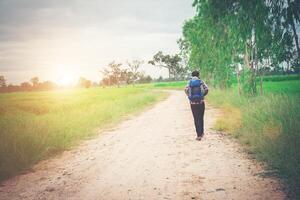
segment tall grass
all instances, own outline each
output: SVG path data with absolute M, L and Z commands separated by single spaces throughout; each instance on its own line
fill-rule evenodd
M 267 162 L 269 166 L 277 170 L 279 175 L 285 178 L 288 184 L 294 192 L 296 196 L 300 196 L 300 153 L 300 93 L 289 92 L 289 90 L 279 89 L 275 83 L 273 92 L 270 86 L 265 95 L 250 98 L 238 96 L 235 91 L 231 91 L 211 90 L 210 94 L 208 98 L 209 103 L 219 106 L 225 115 L 218 119 L 215 128 L 221 131 L 227 132 L 238 138 L 242 142 L 247 145 L 249 149 L 257 158 Z
M 69 90 L 63 91 L 41 92 L 13 93 L 0 95 L 0 181 L 27 167 L 50 154 L 66 149 L 75 144 L 80 140 L 96 134 L 98 129 L 106 125 L 119 120 L 125 115 L 138 111 L 162 98 L 164 93 L 143 88 L 133 87 L 125 88 L 112 88 L 102 89 L 98 88 Z

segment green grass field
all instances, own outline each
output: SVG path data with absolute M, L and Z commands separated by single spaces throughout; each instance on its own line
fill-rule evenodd
M 12 93 L 0 94 L 0 125 L 1 129 L 0 136 L 0 180 L 9 177 L 30 166 L 34 163 L 52 154 L 67 149 L 76 144 L 81 140 L 92 136 L 98 133 L 101 128 L 118 121 L 123 117 L 141 110 L 166 96 L 165 93 L 160 92 L 141 87 L 128 87 L 124 88 L 109 88 L 103 89 L 99 88 L 64 90 L 60 91 L 38 92 Z
M 187 85 L 187 81 L 178 81 L 176 82 L 164 82 L 154 83 L 150 85 L 153 87 L 159 89 L 182 89 Z

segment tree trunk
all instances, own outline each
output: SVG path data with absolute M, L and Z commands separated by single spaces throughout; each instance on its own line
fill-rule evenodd
M 115 77 L 117 84 L 118 89 L 120 86 L 119 79 L 116 75 Z
M 253 48 L 251 44 L 251 51 L 249 55 L 248 51 L 247 42 L 246 43 L 245 49 L 244 62 L 246 66 L 247 66 L 250 73 L 249 77 L 248 75 L 246 82 L 247 80 L 248 87 L 247 92 L 253 95 L 256 93 L 256 74 L 254 66 L 253 57 Z M 252 61 L 249 61 L 249 57 L 250 55 L 250 60 Z
M 298 37 L 297 32 L 295 26 L 295 25 L 293 18 L 291 22 L 292 22 L 291 26 L 292 24 L 292 28 L 294 33 L 294 37 L 295 41 L 298 54 L 298 58 L 300 59 L 300 51 Z
M 294 35 L 295 42 L 298 55 L 298 59 L 300 59 L 300 50 L 298 38 L 297 32 L 295 26 L 294 19 L 292 11 L 289 12 L 291 13 L 288 13 L 288 14 L 290 18 L 290 24 L 292 28 Z M 288 2 L 288 6 L 291 10 L 291 3 L 290 0 L 286 1 Z
M 295 27 L 294 21 L 292 19 L 292 28 L 294 33 L 294 37 L 295 41 L 298 54 L 298 59 L 300 59 L 300 51 L 298 37 Z
M 241 89 L 240 76 L 239 72 L 237 72 L 237 76 L 238 88 L 238 93 L 240 97 L 241 95 Z
M 249 57 L 247 45 L 247 43 L 246 41 L 245 48 L 244 63 L 248 68 L 250 68 Z
M 241 96 L 241 91 L 240 76 L 239 69 L 239 65 L 235 62 L 236 50 L 234 49 L 233 53 L 232 62 L 234 63 L 235 67 L 237 80 L 238 88 L 238 95 Z
M 260 75 L 260 95 L 264 94 L 263 93 L 263 77 L 264 76 Z
M 255 84 L 255 88 L 256 86 L 256 81 L 257 73 L 260 77 L 260 92 L 261 96 L 263 92 L 262 89 L 263 89 L 262 84 L 262 71 L 263 70 L 259 71 L 258 63 L 259 65 L 258 54 L 258 50 L 256 40 L 256 34 L 254 38 L 255 39 L 254 42 L 255 40 L 254 46 L 255 44 L 254 49 L 254 55 L 255 71 L 255 80 L 254 78 Z M 255 94 L 256 92 L 256 87 L 255 89 Z

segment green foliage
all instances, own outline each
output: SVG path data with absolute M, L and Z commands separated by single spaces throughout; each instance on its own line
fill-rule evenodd
M 0 180 L 13 175 L 17 172 L 28 167 L 39 160 L 51 154 L 68 148 L 77 143 L 81 140 L 97 134 L 101 128 L 119 120 L 128 114 L 136 112 L 162 98 L 163 93 L 154 91 L 143 87 L 128 87 L 124 88 L 116 88 L 102 89 L 96 88 L 67 90 L 47 92 L 8 93 L 4 94 L 0 94 L 0 159 Z
M 182 62 L 182 58 L 177 54 L 173 55 L 168 55 L 167 53 L 165 56 L 161 50 L 154 55 L 152 60 L 148 61 L 149 64 L 159 67 L 163 67 L 167 69 L 168 69 L 169 77 L 176 80 L 184 78 L 186 75 L 186 71 L 187 73 L 186 67 L 182 65 L 181 60 Z
M 299 23 L 300 12 L 295 1 L 285 0 L 268 1 L 264 0 L 251 1 L 247 0 L 232 0 L 228 1 L 210 0 L 195 0 L 193 5 L 198 9 L 196 16 L 185 22 L 183 29 L 183 37 L 178 41 L 182 52 L 187 57 L 190 69 L 200 69 L 203 78 L 211 85 L 226 88 L 231 85 L 233 79 L 233 71 L 238 76 L 243 73 L 240 84 L 243 85 L 244 92 L 254 95 L 257 91 L 256 86 L 256 76 L 262 76 L 265 69 L 277 68 L 284 62 L 290 65 L 297 65 L 299 58 L 294 49 L 299 49 L 297 33 L 295 29 Z M 298 66 L 292 66 L 295 70 Z M 293 41 L 294 37 L 295 43 Z
M 248 95 L 252 95 L 252 96 L 256 94 L 257 90 L 257 83 L 255 74 L 252 69 L 245 69 L 243 72 L 241 79 L 243 84 L 242 83 L 243 94 Z
M 230 45 L 229 41 L 231 37 L 229 32 L 227 32 L 227 29 L 222 22 L 214 22 L 213 19 L 206 16 L 197 16 L 192 19 L 186 22 L 183 28 L 183 32 L 184 40 L 188 46 L 189 52 L 189 65 L 191 70 L 198 69 L 201 73 L 201 77 L 211 84 L 215 86 L 219 86 L 225 88 L 229 86 L 232 73 L 234 69 L 231 65 L 230 61 L 232 57 L 230 48 L 231 44 Z

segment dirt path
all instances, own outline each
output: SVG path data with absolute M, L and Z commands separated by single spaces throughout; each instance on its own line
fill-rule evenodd
M 100 199 L 147 199 L 151 200 L 162 199 L 252 199 L 284 199 L 284 195 L 278 183 L 275 179 L 261 177 L 256 175 L 264 171 L 262 167 L 247 156 L 235 142 L 210 130 L 218 114 L 217 110 L 207 106 L 205 117 L 206 129 L 206 135 L 203 141 L 196 141 L 190 108 L 183 92 L 172 91 L 169 98 L 137 117 L 123 122 L 113 130 L 105 131 L 97 138 L 86 142 L 74 150 L 65 152 L 60 156 L 43 162 L 34 167 L 32 172 L 19 176 L 3 183 L 0 189 L 0 199 L 48 199 L 58 200 L 75 199 L 93 200 Z

